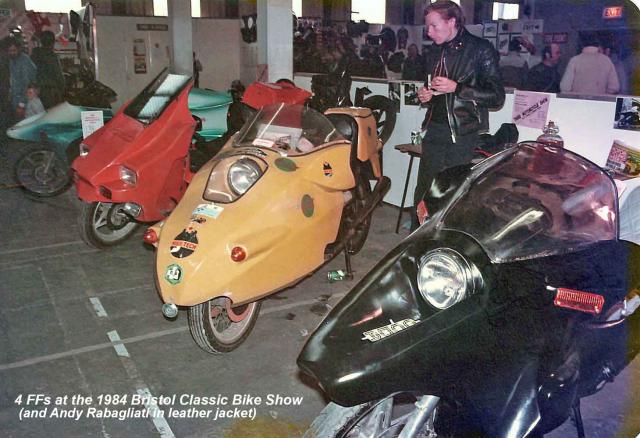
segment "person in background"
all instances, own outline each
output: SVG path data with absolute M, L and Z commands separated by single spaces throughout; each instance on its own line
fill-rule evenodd
M 27 101 L 25 108 L 25 118 L 27 118 L 36 115 L 45 111 L 45 109 L 41 100 L 39 96 L 37 85 L 32 83 L 28 86 L 26 91 Z
M 412 44 L 408 46 L 407 53 L 407 57 L 403 63 L 402 72 L 402 79 L 407 80 L 415 80 L 424 81 L 426 77 L 425 78 L 424 65 L 424 61 L 419 53 L 418 48 L 416 44 Z
M 620 86 L 619 94 L 628 95 L 630 94 L 629 74 L 626 69 L 626 65 L 621 58 L 620 54 L 620 50 L 615 46 L 613 47 L 603 47 L 603 53 L 608 56 L 611 60 L 615 68 L 618 78 Z
M 561 77 L 557 67 L 561 57 L 561 50 L 559 44 L 554 43 L 545 46 L 542 52 L 543 61 L 532 68 L 528 72 L 524 87 L 524 90 L 553 93 L 558 93 L 560 90 L 560 83 Z
M 560 83 L 560 91 L 567 93 L 576 93 L 588 95 L 595 95 L 614 94 L 618 93 L 620 86 L 617 73 L 613 64 L 609 58 L 600 52 L 598 38 L 593 34 L 587 34 L 583 37 L 582 44 L 583 49 L 581 53 L 571 58 L 568 64 Z
M 192 51 L 193 55 L 193 70 L 194 88 L 199 88 L 199 80 L 200 72 L 204 71 L 203 70 L 203 67 L 201 61 L 196 57 L 196 53 Z
M 14 38 L 10 38 L 8 42 L 7 54 L 9 59 L 11 111 L 16 121 L 24 118 L 27 101 L 26 92 L 28 85 L 36 80 L 36 68 L 27 54 L 22 51 L 22 46 L 21 42 Z
M 64 100 L 65 92 L 65 83 L 60 61 L 54 51 L 55 37 L 54 33 L 50 31 L 43 31 L 40 37 L 40 41 L 41 47 L 37 47 L 32 50 L 31 58 L 37 69 L 36 82 L 40 90 L 40 97 L 45 108 L 51 108 Z
M 11 119 L 10 114 L 12 114 L 10 96 L 10 79 L 9 60 L 7 54 L 8 39 L 6 38 L 0 41 L 0 129 L 3 133 L 8 126 L 9 119 Z
M 509 49 L 508 54 L 500 58 L 499 64 L 504 86 L 512 87 L 518 89 L 522 89 L 523 85 L 523 81 L 527 74 L 529 68 L 526 59 L 521 55 L 522 45 L 520 41 L 516 37 L 509 42 Z
M 434 178 L 438 172 L 448 167 L 468 163 L 472 160 L 479 133 L 488 131 L 488 108 L 502 107 L 505 99 L 505 93 L 499 70 L 499 56 L 493 45 L 487 40 L 473 36 L 464 27 L 464 18 L 461 8 L 452 1 L 437 1 L 427 6 L 425 13 L 425 22 L 428 35 L 436 45 L 425 61 L 425 71 L 432 80 L 418 91 L 418 99 L 428 107 L 423 126 L 426 131 L 422 144 L 422 157 L 420 161 L 417 184 L 414 194 L 414 207 L 418 207 L 425 194 L 431 187 Z M 418 228 L 417 214 L 412 216 L 412 229 Z

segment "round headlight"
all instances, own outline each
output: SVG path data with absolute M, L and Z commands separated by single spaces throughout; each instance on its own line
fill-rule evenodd
M 418 287 L 421 294 L 430 304 L 439 309 L 445 309 L 459 302 L 472 293 L 471 269 L 465 259 L 458 253 L 450 249 L 437 249 L 429 252 L 421 259 L 418 272 Z
M 235 194 L 239 196 L 243 194 L 258 180 L 262 173 L 262 170 L 258 164 L 253 160 L 246 158 L 242 158 L 229 167 L 227 179 L 230 187 Z

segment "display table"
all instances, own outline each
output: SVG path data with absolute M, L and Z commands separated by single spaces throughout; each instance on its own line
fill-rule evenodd
M 407 153 L 410 158 L 408 168 L 406 174 L 403 192 L 399 209 L 399 213 L 395 230 L 396 235 L 399 231 L 399 227 L 401 222 L 407 192 L 414 158 L 420 158 L 422 151 L 421 145 L 417 145 L 412 143 L 408 143 L 404 144 L 400 144 L 395 146 L 396 150 L 402 153 Z

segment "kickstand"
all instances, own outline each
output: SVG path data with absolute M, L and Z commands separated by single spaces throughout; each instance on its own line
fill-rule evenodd
M 349 280 L 353 280 L 353 273 L 351 265 L 350 255 L 348 250 L 346 246 L 343 251 L 345 255 L 345 264 L 346 274 L 345 278 Z
M 585 434 L 584 429 L 581 413 L 580 406 L 580 401 L 578 398 L 572 408 L 575 425 L 577 430 L 578 438 L 585 438 Z

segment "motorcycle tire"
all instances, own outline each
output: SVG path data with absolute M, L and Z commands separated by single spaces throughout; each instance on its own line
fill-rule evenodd
M 119 244 L 132 236 L 139 226 L 137 222 L 121 211 L 122 204 L 116 204 L 100 202 L 83 203 L 79 217 L 78 224 L 82 240 L 90 246 L 100 249 L 105 249 Z
M 403 407 L 402 412 L 406 413 L 407 409 L 416 410 L 415 406 L 411 406 L 410 401 L 415 401 L 415 398 L 405 397 L 401 404 L 399 396 L 391 396 L 387 398 L 350 407 L 344 407 L 334 403 L 329 403 L 316 418 L 305 433 L 302 438 L 348 438 L 362 436 L 357 433 L 359 429 L 367 427 L 366 431 L 368 436 L 398 437 L 407 420 L 406 416 L 398 416 L 398 406 Z M 435 433 L 433 425 L 433 414 L 416 436 L 436 436 L 428 433 Z M 443 435 L 439 434 L 437 436 L 448 436 L 448 434 Z M 392 418 L 393 414 L 397 416 Z M 367 424 L 369 420 L 373 421 Z
M 347 221 L 357 218 L 366 205 L 371 195 L 371 187 L 369 181 L 361 176 L 357 176 L 357 184 L 354 190 L 354 199 L 347 208 L 349 208 Z M 346 248 L 350 255 L 356 255 L 363 247 L 367 239 L 371 223 L 371 213 L 356 228 L 355 234 L 353 236 L 347 243 Z
M 14 173 L 16 181 L 25 192 L 36 197 L 50 197 L 58 195 L 66 191 L 70 186 L 72 182 L 72 177 L 71 170 L 65 158 L 60 156 L 51 148 L 39 145 L 30 148 L 18 158 L 14 167 Z
M 230 352 L 240 346 L 250 334 L 257 320 L 261 305 L 260 301 L 253 302 L 240 307 L 239 312 L 234 315 L 235 319 L 242 318 L 236 322 L 231 320 L 227 312 L 224 300 L 228 298 L 217 298 L 188 308 L 188 322 L 191 335 L 198 346 L 207 353 L 218 354 Z
M 377 127 L 378 135 L 383 145 L 388 141 L 392 134 L 396 123 L 396 111 L 394 103 L 387 97 L 378 95 L 374 95 L 367 98 L 362 102 L 362 106 L 371 109 L 375 118 Z

